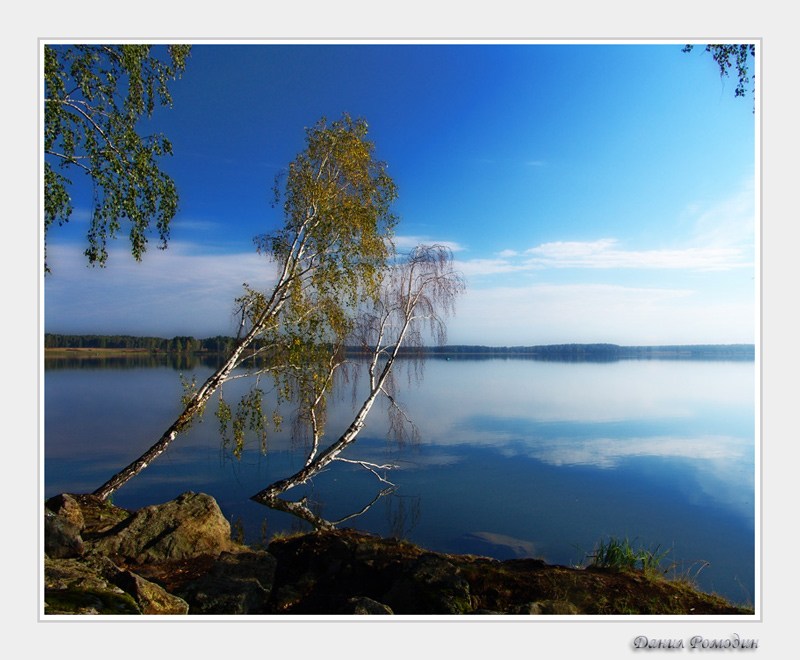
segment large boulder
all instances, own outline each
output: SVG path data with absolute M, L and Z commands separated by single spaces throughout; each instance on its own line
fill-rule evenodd
M 89 543 L 91 552 L 133 564 L 156 563 L 171 560 L 184 559 L 206 554 L 218 555 L 222 552 L 235 550 L 236 545 L 230 538 L 231 528 L 213 497 L 189 491 L 164 504 L 145 507 L 135 512 Z
M 90 495 L 59 495 L 48 499 L 45 504 L 45 585 L 47 613 L 123 614 L 186 614 L 190 610 L 187 602 L 129 568 L 151 570 L 153 566 L 213 557 L 241 548 L 230 540 L 230 526 L 213 498 L 207 495 L 187 492 L 172 501 L 133 512 L 121 509 Z M 267 591 L 257 581 L 261 609 L 269 588 L 274 568 L 274 559 L 272 564 L 262 561 L 259 576 L 267 585 Z

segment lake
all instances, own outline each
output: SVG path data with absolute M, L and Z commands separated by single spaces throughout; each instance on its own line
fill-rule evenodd
M 554 564 L 578 565 L 600 539 L 610 535 L 665 552 L 676 571 L 696 578 L 699 587 L 740 603 L 755 603 L 756 545 L 756 374 L 754 361 L 650 359 L 595 362 L 455 358 L 428 360 L 421 383 L 400 379 L 399 399 L 419 430 L 419 441 L 398 446 L 387 441 L 388 424 L 384 409 L 374 408 L 356 443 L 342 456 L 377 463 L 395 462 L 396 468 L 385 475 L 396 489 L 378 498 L 385 485 L 371 472 L 350 463 L 336 463 L 306 486 L 291 489 L 284 497 L 295 501 L 306 494 L 314 513 L 331 522 L 367 510 L 342 524 L 387 536 L 404 537 L 434 551 L 508 558 L 534 555 Z M 180 412 L 181 373 L 202 383 L 214 366 L 163 359 L 46 359 L 44 378 L 44 494 L 91 492 L 150 447 Z M 179 438 L 155 462 L 112 496 L 115 505 L 131 509 L 167 501 L 188 490 L 211 494 L 246 543 L 265 542 L 276 532 L 311 529 L 300 519 L 249 500 L 251 495 L 302 467 L 302 454 L 288 429 L 271 437 L 268 452 L 261 452 L 259 438 L 249 438 L 240 460 L 222 445 L 211 405 L 204 421 Z M 328 426 L 330 436 L 337 437 L 352 421 L 353 401 L 348 393 L 330 407 Z M 226 387 L 226 399 L 232 401 L 237 387 Z

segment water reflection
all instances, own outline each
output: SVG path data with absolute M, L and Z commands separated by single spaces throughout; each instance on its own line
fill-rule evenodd
M 541 556 L 554 563 L 570 564 L 579 560 L 574 546 L 589 548 L 602 536 L 612 534 L 673 548 L 680 562 L 710 561 L 700 577 L 701 586 L 742 602 L 753 594 L 755 575 L 755 375 L 753 362 L 633 360 L 605 363 L 454 359 L 428 361 L 422 382 L 401 388 L 399 398 L 420 431 L 420 443 L 401 446 L 386 441 L 390 426 L 377 407 L 358 440 L 346 453 L 348 459 L 397 465 L 388 478 L 397 487 L 388 493 L 374 475 L 355 465 L 338 463 L 290 496 L 305 509 L 298 517 L 295 505 L 268 508 L 249 499 L 266 485 L 295 472 L 303 463 L 290 432 L 270 436 L 269 452 L 262 455 L 258 438 L 249 438 L 240 461 L 222 447 L 213 416 L 180 438 L 161 458 L 114 495 L 114 503 L 129 509 L 165 501 L 187 490 L 211 493 L 231 520 L 241 520 L 243 536 L 251 542 L 281 530 L 337 524 L 414 541 L 434 551 L 482 554 L 498 557 Z M 203 379 L 214 365 L 161 363 L 156 367 L 133 360 L 124 366 L 81 361 L 79 366 L 46 368 L 45 377 L 45 495 L 91 491 L 151 445 L 180 410 L 181 386 L 177 371 Z M 328 410 L 329 433 L 337 434 L 352 421 L 353 401 L 345 392 Z
M 125 370 L 141 368 L 168 367 L 176 371 L 188 371 L 205 367 L 215 369 L 220 361 L 220 356 L 216 354 L 199 352 L 195 353 L 158 353 L 145 351 L 109 355 L 104 352 L 93 352 L 89 350 L 71 354 L 67 351 L 55 353 L 46 353 L 44 359 L 44 371 L 80 369 L 116 369 Z
M 299 501 L 292 501 L 278 497 L 253 499 L 258 503 L 277 511 L 283 512 L 294 516 L 309 524 L 314 530 L 330 530 L 335 528 L 355 519 L 364 514 L 370 509 L 382 498 L 392 493 L 397 489 L 394 485 L 379 491 L 374 499 L 359 510 L 334 521 L 325 520 L 321 514 L 322 507 L 320 503 L 310 504 L 308 496 L 303 496 Z

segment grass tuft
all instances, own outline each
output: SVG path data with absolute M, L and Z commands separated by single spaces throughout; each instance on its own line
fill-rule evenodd
M 621 570 L 634 570 L 639 569 L 648 574 L 664 574 L 670 569 L 662 570 L 661 563 L 670 551 L 661 551 L 660 546 L 646 548 L 640 545 L 635 547 L 635 538 L 632 543 L 628 538 L 620 539 L 610 536 L 605 539 L 601 539 L 596 543 L 593 551 L 585 555 L 584 562 L 588 561 L 589 566 L 599 568 L 609 568 Z

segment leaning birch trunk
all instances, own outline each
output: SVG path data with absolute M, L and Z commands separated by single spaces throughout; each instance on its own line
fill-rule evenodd
M 239 341 L 225 362 L 215 373 L 210 376 L 189 401 L 181 414 L 154 445 L 138 458 L 93 492 L 94 496 L 105 499 L 138 474 L 167 449 L 181 431 L 187 428 L 193 419 L 203 408 L 213 393 L 221 387 L 231 373 L 239 364 L 245 351 L 259 334 L 263 333 L 280 312 L 287 300 L 287 286 L 291 279 L 291 261 L 287 260 L 282 270 L 280 281 L 276 286 L 266 308 L 260 315 L 244 338 Z
M 416 247 L 385 286 L 382 312 L 376 323 L 372 357 L 370 367 L 370 393 L 359 409 L 350 426 L 340 438 L 315 457 L 316 441 L 304 467 L 292 476 L 275 482 L 250 498 L 264 504 L 290 489 L 305 482 L 333 461 L 354 441 L 365 424 L 365 420 L 377 398 L 382 392 L 391 398 L 385 388 L 395 361 L 404 342 L 409 338 L 412 344 L 420 342 L 417 324 L 423 321 L 431 322 L 433 328 L 438 329 L 438 338 L 443 344 L 446 331 L 437 313 L 437 306 L 446 314 L 452 306 L 455 297 L 463 291 L 464 285 L 460 276 L 452 270 L 452 253 L 446 247 L 436 245 Z M 389 343 L 392 348 L 380 373 L 376 375 L 378 358 L 384 354 L 383 343 L 395 327 L 398 332 Z M 398 315 L 402 321 L 393 324 Z
M 296 252 L 304 250 L 304 243 L 298 235 L 292 247 L 293 254 L 284 262 L 278 282 L 265 308 L 254 321 L 249 331 L 237 344 L 223 365 L 211 376 L 203 384 L 189 401 L 183 411 L 177 419 L 151 448 L 93 492 L 94 496 L 105 499 L 147 467 L 150 463 L 166 450 L 182 430 L 186 429 L 193 419 L 202 409 L 214 392 L 220 388 L 234 369 L 238 366 L 244 353 L 251 343 L 273 323 L 288 299 L 288 287 L 294 276 L 294 270 L 299 260 Z M 242 313 L 242 328 L 245 321 L 245 309 Z
M 203 385 L 187 405 L 179 417 L 167 430 L 155 444 L 142 455 L 93 492 L 94 496 L 105 499 L 132 478 L 136 476 L 169 447 L 181 431 L 186 428 L 193 418 L 203 407 L 212 394 L 217 390 L 237 364 L 248 343 L 242 342 L 231 355 L 223 366 L 218 369 Z
M 191 399 L 175 422 L 167 429 L 161 437 L 151 448 L 93 492 L 94 496 L 105 499 L 128 481 L 137 475 L 169 447 L 181 431 L 188 427 L 191 421 L 202 409 L 214 392 L 223 384 L 230 374 L 239 363 L 244 352 L 264 326 L 252 329 L 233 351 L 224 364 L 211 376 L 205 382 Z
M 373 297 L 393 249 L 390 238 L 397 219 L 389 209 L 396 197 L 396 188 L 383 163 L 374 159 L 374 145 L 365 139 L 369 128 L 364 120 L 353 120 L 347 114 L 329 127 L 324 118 L 306 132 L 306 149 L 292 161 L 285 176 L 284 203 L 285 227 L 255 239 L 257 250 L 271 255 L 281 266 L 277 284 L 269 297 L 250 291 L 252 308 L 243 304 L 240 338 L 248 321 L 251 327 L 221 367 L 191 397 L 179 417 L 150 449 L 94 492 L 99 497 L 106 498 L 142 470 L 164 451 L 203 409 L 208 400 L 241 362 L 246 349 L 258 337 L 268 332 L 276 334 L 280 324 L 301 324 L 316 313 L 316 325 L 325 326 L 307 339 L 317 342 L 326 332 L 343 333 L 349 308 L 365 297 Z M 276 203 L 280 196 L 276 177 Z
M 388 376 L 400 347 L 399 341 L 393 352 L 387 361 L 376 384 L 372 388 L 368 397 L 363 403 L 352 423 L 343 435 L 295 474 L 274 483 L 250 498 L 251 500 L 262 503 L 274 499 L 279 495 L 296 486 L 302 484 L 337 458 L 340 453 L 356 440 L 358 434 L 364 426 L 366 418 L 381 391 Z

